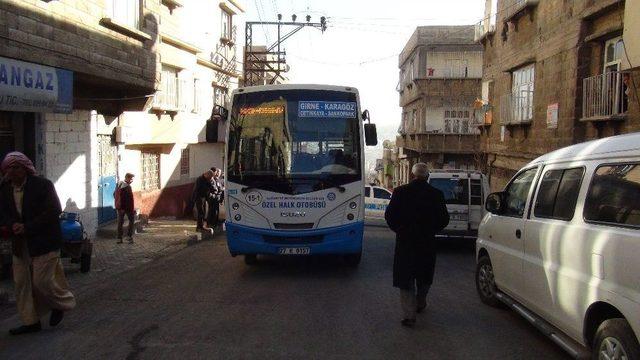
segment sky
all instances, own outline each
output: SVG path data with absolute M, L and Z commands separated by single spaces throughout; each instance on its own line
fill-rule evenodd
M 283 15 L 283 21 L 290 21 L 292 13 L 297 15 L 297 21 L 304 21 L 307 14 L 312 16 L 311 22 L 320 22 L 320 16 L 326 16 L 328 29 L 323 33 L 315 28 L 304 28 L 282 44 L 290 70 L 287 74 L 290 83 L 344 85 L 358 88 L 362 108 L 370 111 L 372 122 L 378 126 L 379 147 L 366 149 L 365 160 L 369 170 L 375 163 L 375 159 L 382 156 L 382 143 L 385 139 L 394 140 L 400 121 L 399 93 L 395 90 L 398 82 L 398 56 L 417 26 L 434 25 L 456 25 L 473 24 L 482 19 L 485 0 L 396 0 L 392 1 L 368 0 L 243 0 L 245 21 L 276 21 L 278 12 Z M 275 27 L 254 27 L 253 44 L 272 44 L 278 38 Z

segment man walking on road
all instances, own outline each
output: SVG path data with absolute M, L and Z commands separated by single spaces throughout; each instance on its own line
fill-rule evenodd
M 210 227 L 204 227 L 207 204 L 207 200 L 213 191 L 212 180 L 214 173 L 212 170 L 208 170 L 196 180 L 192 196 L 192 200 L 195 205 L 197 214 L 197 226 L 196 230 L 202 230 L 211 231 Z
M 49 324 L 54 327 L 62 321 L 64 312 L 73 309 L 76 303 L 74 296 L 69 290 L 60 258 L 60 251 L 62 243 L 62 235 L 59 220 L 61 205 L 53 184 L 47 179 L 37 176 L 32 162 L 23 153 L 13 152 L 6 155 L 0 166 L 5 179 L 0 188 L 0 208 L 4 212 L 1 225 L 9 228 L 13 235 L 13 270 L 16 293 L 16 301 L 19 314 L 24 325 L 10 330 L 11 335 L 17 335 L 41 331 L 40 317 L 51 311 Z
M 117 185 L 115 195 L 115 203 L 117 211 L 117 235 L 119 244 L 123 243 L 123 228 L 125 215 L 127 217 L 128 221 L 127 239 L 129 243 L 133 243 L 133 237 L 135 222 L 134 199 L 131 184 L 135 175 L 127 173 L 124 180 Z
M 222 186 L 219 177 L 221 173 L 220 169 L 213 167 L 212 166 L 211 171 L 213 171 L 213 177 L 211 178 L 211 182 L 212 190 L 207 199 L 208 209 L 207 223 L 209 227 L 215 229 L 218 224 L 219 218 L 219 209 L 221 200 Z
M 404 315 L 402 322 L 402 326 L 413 327 L 416 321 L 416 313 L 422 312 L 426 307 L 426 297 L 433 280 L 436 258 L 436 244 L 435 235 L 447 226 L 450 221 L 443 194 L 428 183 L 428 166 L 423 163 L 417 163 L 411 168 L 415 179 L 408 184 L 399 187 L 394 190 L 391 200 L 385 212 L 385 218 L 391 230 L 396 233 L 396 241 L 393 270 L 393 286 L 399 288 L 402 308 Z

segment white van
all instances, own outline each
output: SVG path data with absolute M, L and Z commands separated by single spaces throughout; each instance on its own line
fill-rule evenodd
M 365 217 L 370 218 L 383 218 L 387 207 L 390 201 L 392 193 L 388 190 L 382 187 L 377 186 L 373 185 L 366 185 L 365 188 Z
M 490 305 L 507 304 L 522 315 L 574 356 L 579 357 L 592 348 L 594 359 L 640 359 L 640 237 L 640 132 L 593 141 L 564 148 L 536 159 L 518 172 L 502 192 L 491 194 L 486 201 L 488 213 L 482 221 L 477 241 L 477 260 L 476 285 L 481 300 Z
M 450 217 L 449 225 L 437 236 L 446 237 L 454 237 L 475 238 L 481 221 L 485 213 L 484 206 L 484 201 L 486 196 L 489 192 L 489 186 L 487 178 L 481 173 L 476 171 L 454 170 L 431 170 L 429 176 L 429 183 L 443 193 L 447 206 Z

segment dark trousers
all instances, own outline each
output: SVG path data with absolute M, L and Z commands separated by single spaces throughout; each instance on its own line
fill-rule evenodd
M 207 222 L 209 227 L 213 227 L 217 226 L 219 218 L 219 205 L 220 207 L 219 201 L 215 198 L 209 198 L 207 201 L 208 207 Z
M 117 210 L 117 233 L 118 239 L 122 239 L 123 235 L 123 228 L 125 215 L 128 219 L 128 223 L 127 236 L 132 238 L 133 234 L 135 221 L 135 212 L 127 212 L 123 210 Z
M 197 215 L 197 229 L 202 229 L 205 218 L 206 212 L 206 207 L 207 203 L 205 198 L 200 197 L 195 199 L 195 207 Z
M 426 306 L 426 299 L 428 292 L 430 288 L 430 284 L 424 281 L 420 280 L 415 280 L 415 284 L 413 289 L 400 289 L 400 297 L 403 313 L 404 319 L 415 319 L 417 307 L 422 307 Z

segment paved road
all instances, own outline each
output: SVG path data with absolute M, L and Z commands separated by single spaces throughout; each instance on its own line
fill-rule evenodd
M 0 359 L 57 358 L 162 359 L 181 358 L 251 358 L 482 359 L 564 359 L 567 355 L 513 312 L 486 307 L 476 297 L 473 279 L 473 245 L 442 246 L 437 268 L 436 281 L 429 298 L 429 308 L 419 318 L 415 329 L 401 328 L 397 291 L 390 286 L 393 244 L 393 234 L 381 227 L 368 227 L 366 232 L 365 255 L 359 269 L 350 269 L 334 258 L 285 259 L 265 258 L 257 266 L 247 267 L 241 258 L 230 258 L 223 241 L 205 242 L 113 277 L 98 287 L 80 295 L 78 308 L 68 315 L 59 328 L 17 338 L 6 335 L 6 329 L 18 323 L 15 317 L 0 322 Z

